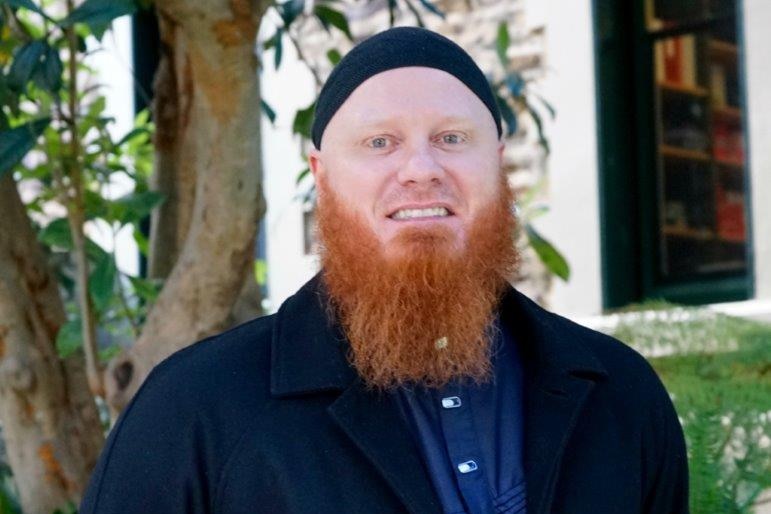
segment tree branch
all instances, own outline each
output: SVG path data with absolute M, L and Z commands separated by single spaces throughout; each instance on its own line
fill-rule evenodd
M 68 105 L 69 155 L 64 160 L 65 169 L 72 188 L 72 196 L 68 195 L 66 204 L 68 221 L 71 233 L 76 267 L 76 278 L 78 302 L 81 315 L 83 346 L 86 363 L 86 372 L 90 389 L 94 395 L 105 397 L 102 375 L 98 364 L 95 320 L 88 287 L 89 267 L 86 251 L 86 241 L 84 232 L 85 216 L 83 176 L 79 161 L 81 152 L 77 121 L 78 100 L 77 65 L 77 36 L 73 27 L 67 27 L 65 31 L 69 53 L 68 72 L 70 79 Z M 73 0 L 67 0 L 67 8 L 68 14 L 74 10 Z

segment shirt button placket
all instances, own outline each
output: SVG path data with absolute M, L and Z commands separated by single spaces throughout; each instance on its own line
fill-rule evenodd
M 492 500 L 489 496 L 487 478 L 479 458 L 479 450 L 476 432 L 471 411 L 460 395 L 442 395 L 438 399 L 442 409 L 440 415 L 449 459 L 453 466 L 458 483 L 459 490 L 470 514 L 479 514 L 492 512 Z

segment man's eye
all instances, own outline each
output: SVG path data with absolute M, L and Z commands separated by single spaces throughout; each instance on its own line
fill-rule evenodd
M 385 148 L 387 144 L 387 138 L 379 136 L 374 138 L 370 140 L 370 143 L 371 147 L 376 148 Z
M 456 144 L 462 142 L 462 137 L 458 134 L 453 134 L 455 133 L 451 134 L 446 134 L 442 136 L 443 143 L 444 142 L 450 144 Z

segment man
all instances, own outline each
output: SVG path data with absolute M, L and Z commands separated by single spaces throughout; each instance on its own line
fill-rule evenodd
M 259 318 L 182 350 L 155 368 L 111 433 L 84 500 L 80 513 L 479 513 L 662 514 L 687 512 L 688 473 L 683 435 L 671 401 L 655 373 L 642 357 L 620 342 L 545 311 L 507 284 L 517 266 L 511 193 L 503 173 L 500 113 L 484 75 L 460 46 L 426 29 L 401 27 L 388 30 L 361 42 L 336 66 L 317 101 L 309 163 L 317 183 L 321 272 L 270 316 Z

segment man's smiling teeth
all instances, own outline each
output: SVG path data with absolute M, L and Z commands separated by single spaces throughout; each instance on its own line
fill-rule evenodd
M 398 211 L 392 215 L 392 218 L 398 220 L 431 217 L 443 217 L 449 215 L 449 211 L 443 207 L 434 207 L 436 208 L 414 209 L 403 209 Z

